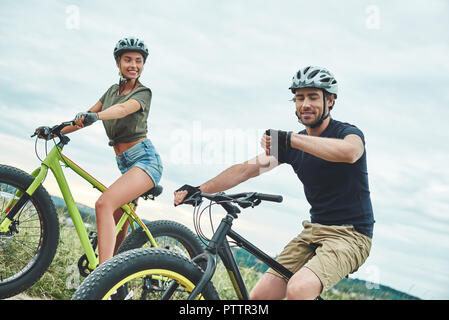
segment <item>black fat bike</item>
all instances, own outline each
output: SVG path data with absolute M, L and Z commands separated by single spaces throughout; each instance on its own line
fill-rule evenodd
M 205 252 L 190 260 L 186 257 L 163 249 L 154 248 L 138 249 L 128 251 L 113 258 L 95 270 L 88 276 L 75 293 L 72 299 L 77 300 L 90 300 L 109 299 L 118 290 L 124 286 L 128 289 L 127 299 L 156 299 L 160 300 L 173 299 L 184 299 L 191 300 L 195 299 L 218 300 L 219 296 L 211 280 L 216 270 L 217 264 L 216 260 L 217 254 L 225 266 L 238 298 L 244 300 L 249 299 L 249 295 L 227 239 L 230 238 L 239 247 L 243 248 L 273 269 L 288 279 L 294 274 L 284 267 L 233 230 L 232 229 L 233 221 L 237 218 L 241 208 L 255 207 L 263 201 L 282 202 L 282 196 L 249 192 L 248 193 L 228 194 L 223 193 L 211 194 L 202 193 L 185 200 L 184 203 L 194 204 L 194 217 L 200 216 L 200 209 L 203 198 L 211 201 L 207 207 L 217 204 L 224 208 L 226 213 L 212 237 L 206 244 Z M 198 227 L 199 223 L 195 218 L 195 230 L 199 233 Z

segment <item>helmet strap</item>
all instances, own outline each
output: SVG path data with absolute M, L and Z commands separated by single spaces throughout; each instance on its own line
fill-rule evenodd
M 326 101 L 325 94 L 324 90 L 322 90 L 323 96 L 323 112 L 321 117 L 319 121 L 310 127 L 311 128 L 315 128 L 321 125 L 325 119 L 329 117 L 330 113 L 331 112 L 328 112 L 326 113 L 327 106 Z

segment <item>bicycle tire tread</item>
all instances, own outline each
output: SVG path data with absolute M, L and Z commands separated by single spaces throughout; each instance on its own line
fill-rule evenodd
M 114 257 L 101 265 L 86 278 L 72 297 L 73 300 L 98 300 L 117 283 L 126 277 L 134 273 L 150 268 L 156 268 L 153 264 L 160 264 L 158 268 L 170 270 L 178 263 L 178 268 L 184 268 L 189 273 L 197 275 L 202 275 L 203 271 L 200 267 L 187 258 L 174 252 L 165 249 L 155 248 L 139 248 L 124 252 Z M 208 283 L 204 289 L 203 294 L 211 299 L 219 299 L 218 293 L 212 283 Z M 184 273 L 183 276 L 188 276 Z
M 18 294 L 24 291 L 36 283 L 43 275 L 51 264 L 56 253 L 59 237 L 59 223 L 55 206 L 47 190 L 41 184 L 36 190 L 32 197 L 37 206 L 42 212 L 43 217 L 47 222 L 47 230 L 51 231 L 47 234 L 45 250 L 40 252 L 39 262 L 35 264 L 32 268 L 11 282 L 0 285 L 0 298 L 4 299 Z M 7 165 L 0 164 L 0 176 L 2 180 L 8 183 L 14 183 L 24 189 L 25 189 L 34 181 L 34 177 L 21 169 Z

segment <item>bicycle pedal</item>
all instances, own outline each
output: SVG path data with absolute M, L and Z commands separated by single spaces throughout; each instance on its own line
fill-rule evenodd
M 89 239 L 91 240 L 97 237 L 97 232 L 95 231 L 90 231 L 88 235 Z
M 88 236 L 90 240 L 91 244 L 93 248 L 93 250 L 95 250 L 97 246 L 98 242 L 97 237 L 97 232 L 93 231 L 90 231 Z
M 78 269 L 81 276 L 86 277 L 90 274 L 93 270 L 89 268 L 89 262 L 87 259 L 87 258 L 86 254 L 84 254 L 79 258 L 78 263 Z

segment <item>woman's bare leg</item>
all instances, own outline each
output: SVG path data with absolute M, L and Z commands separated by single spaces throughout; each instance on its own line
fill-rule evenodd
M 135 199 L 148 190 L 154 187 L 152 179 L 141 169 L 137 167 L 133 167 L 118 179 L 100 196 L 95 205 L 97 222 L 98 244 L 99 262 L 100 264 L 111 258 L 114 253 L 115 245 L 116 241 L 114 212 L 124 204 L 129 202 Z
M 119 247 L 123 241 L 126 237 L 127 233 L 127 230 L 129 226 L 129 220 L 127 219 L 125 223 L 122 228 L 122 229 L 116 237 L 116 239 L 114 251 L 114 255 L 116 254 Z M 120 208 L 116 210 L 115 210 L 113 214 L 115 223 L 116 226 L 124 213 L 124 211 Z

